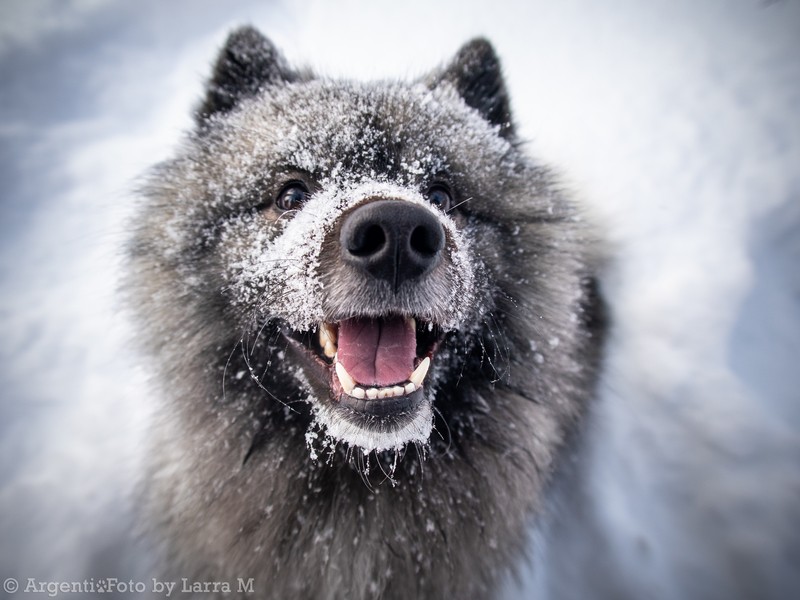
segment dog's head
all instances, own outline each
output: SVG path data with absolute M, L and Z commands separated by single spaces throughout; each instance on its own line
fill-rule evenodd
M 272 407 L 310 405 L 313 424 L 306 440 L 324 439 L 366 451 L 401 449 L 409 443 L 427 444 L 438 413 L 449 428 L 454 414 L 485 405 L 483 398 L 497 382 L 524 382 L 552 349 L 551 371 L 567 367 L 554 350 L 560 342 L 570 353 L 581 319 L 580 261 L 570 209 L 554 189 L 546 170 L 524 158 L 515 135 L 506 91 L 494 50 L 482 39 L 466 44 L 449 65 L 414 83 L 329 81 L 289 67 L 269 41 L 248 27 L 232 34 L 222 52 L 197 115 L 197 126 L 181 156 L 160 168 L 147 191 L 155 201 L 140 235 L 139 253 L 159 259 L 148 267 L 155 275 L 157 325 L 191 341 L 201 359 L 170 351 L 185 373 L 205 372 L 233 389 L 255 384 L 262 399 L 243 403 L 261 429 Z M 210 355 L 225 358 L 223 373 L 203 363 Z M 521 392 L 533 396 L 546 377 Z

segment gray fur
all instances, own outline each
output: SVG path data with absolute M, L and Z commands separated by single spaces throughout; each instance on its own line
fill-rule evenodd
M 488 598 L 524 548 L 525 535 L 569 436 L 573 435 L 592 392 L 602 337 L 602 311 L 593 288 L 593 250 L 571 204 L 564 198 L 547 169 L 525 156 L 514 133 L 507 96 L 494 50 L 482 39 L 467 45 L 450 65 L 413 84 L 328 81 L 289 69 L 265 38 L 248 28 L 232 34 L 216 68 L 193 132 L 176 158 L 156 168 L 148 180 L 130 256 L 129 296 L 139 315 L 144 345 L 167 397 L 153 439 L 146 505 L 148 529 L 165 542 L 165 575 L 212 582 L 254 577 L 258 596 L 269 598 Z M 422 315 L 450 331 L 436 357 L 424 396 L 436 413 L 429 441 L 369 454 L 329 436 L 314 418 L 315 409 L 330 401 L 293 358 L 279 328 L 312 330 L 320 320 L 387 312 Z M 361 281 L 337 260 L 336 237 L 342 214 L 376 190 L 416 203 L 433 178 L 445 177 L 461 205 L 440 219 L 449 226 L 445 265 L 419 287 L 405 287 L 392 297 L 378 284 Z M 319 240 L 285 248 L 280 240 L 302 224 L 301 215 L 277 214 L 270 205 L 284 181 L 301 176 L 314 188 L 302 217 Z

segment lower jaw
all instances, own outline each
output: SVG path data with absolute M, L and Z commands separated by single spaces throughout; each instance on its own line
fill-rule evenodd
M 381 418 L 393 418 L 397 419 L 414 411 L 424 402 L 424 390 L 420 388 L 410 394 L 397 397 L 374 399 L 361 399 L 345 394 L 339 395 L 338 405 L 360 415 Z
M 424 390 L 420 389 L 412 394 L 399 398 L 375 400 L 368 400 L 364 410 L 357 410 L 344 403 L 326 401 L 313 403 L 316 421 L 324 430 L 326 436 L 336 442 L 341 442 L 353 447 L 358 447 L 365 452 L 389 450 L 399 450 L 410 444 L 427 445 L 433 428 L 433 408 L 430 400 L 425 397 Z M 394 401 L 402 402 L 404 407 L 391 406 L 387 403 Z M 349 401 L 364 402 L 351 397 Z

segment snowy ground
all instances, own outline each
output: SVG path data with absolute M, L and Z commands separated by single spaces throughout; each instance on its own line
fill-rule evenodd
M 232 26 L 250 22 L 269 35 L 292 62 L 309 64 L 328 74 L 366 78 L 417 75 L 448 58 L 466 38 L 480 34 L 490 37 L 504 61 L 519 126 L 532 152 L 560 169 L 566 183 L 608 229 L 616 258 L 604 282 L 616 323 L 601 397 L 592 416 L 594 425 L 577 462 L 577 476 L 554 511 L 553 525 L 536 539 L 538 568 L 508 594 L 525 598 L 568 580 L 568 597 L 782 597 L 800 584 L 800 154 L 800 4 L 795 1 L 584 1 L 402 2 L 112 2 L 104 0 L 5 0 L 0 9 L 0 576 L 75 579 L 98 556 L 113 566 L 126 528 L 150 397 L 127 345 L 128 326 L 115 298 L 120 244 L 125 238 L 136 176 L 176 145 L 219 44 Z

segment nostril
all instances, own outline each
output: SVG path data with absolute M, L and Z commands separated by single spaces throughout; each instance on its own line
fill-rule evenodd
M 422 225 L 417 227 L 412 231 L 409 242 L 411 249 L 423 257 L 433 257 L 440 251 L 443 243 L 443 237 L 440 231 L 428 226 Z
M 386 235 L 382 227 L 376 224 L 372 224 L 366 227 L 359 228 L 348 242 L 347 249 L 353 256 L 364 257 L 376 254 L 381 250 L 386 243 Z

